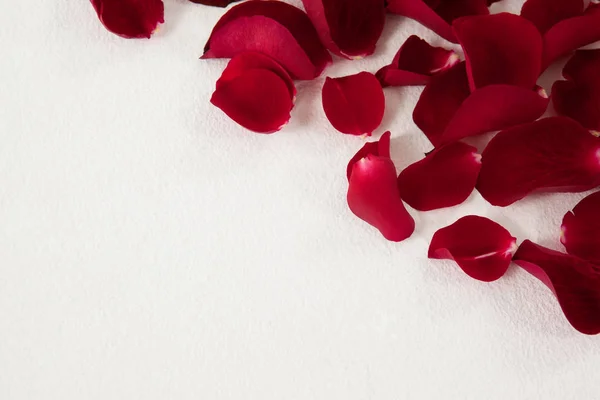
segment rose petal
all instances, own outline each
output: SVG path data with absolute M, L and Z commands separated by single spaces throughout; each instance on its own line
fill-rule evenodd
M 389 148 L 385 149 L 385 144 L 389 143 L 389 132 L 382 136 L 381 143 L 361 149 L 357 155 L 353 157 L 349 164 L 350 173 L 347 200 L 350 209 L 356 216 L 378 229 L 386 239 L 397 242 L 402 241 L 411 236 L 414 231 L 415 225 L 414 220 L 407 211 L 400 197 L 396 182 L 396 170 L 393 162 L 388 156 Z M 361 153 L 366 153 L 365 157 L 359 158 Z
M 517 247 L 515 238 L 504 228 L 495 222 L 483 217 L 471 215 L 460 219 L 453 224 L 437 231 L 434 235 L 430 244 L 428 258 L 433 259 L 447 259 L 454 260 L 465 273 L 475 279 L 486 282 L 490 282 L 498 279 L 504 275 L 510 265 L 511 259 Z
M 542 34 L 546 33 L 549 29 L 557 23 L 563 20 L 581 15 L 584 10 L 584 4 L 583 0 L 526 0 L 522 7 L 520 15 L 533 23 Z
M 373 74 L 365 72 L 354 75 L 337 78 L 327 78 L 323 87 L 322 94 L 323 107 L 327 117 L 332 125 L 340 132 L 354 135 L 369 134 L 381 124 L 385 109 L 385 99 L 383 91 L 379 82 Z
M 377 42 L 383 30 L 385 19 L 385 12 L 384 1 L 380 0 L 302 0 L 307 13 L 313 22 L 323 42 L 327 48 L 338 55 L 348 58 L 362 57 L 373 53 Z
M 189 0 L 194 3 L 212 6 L 221 7 L 226 7 L 230 4 L 241 0 Z
M 570 81 L 556 81 L 552 88 L 552 95 L 554 107 L 558 115 L 562 115 L 567 116 L 575 120 L 588 129 L 596 132 L 600 132 L 600 84 L 592 85 Z
M 541 71 L 541 61 L 543 46 L 542 37 L 534 25 L 524 18 L 507 13 L 490 15 L 466 17 L 455 20 L 453 24 L 453 29 L 465 53 L 470 87 L 472 91 L 478 88 L 493 84 L 507 84 L 530 89 L 534 87 Z
M 584 199 L 571 211 L 565 215 L 562 224 L 562 230 L 561 241 L 568 253 L 578 257 L 600 265 L 600 192 L 596 192 L 588 196 Z
M 288 85 L 277 73 L 267 69 L 250 69 L 230 80 L 221 82 L 217 87 L 211 99 L 212 103 L 226 113 L 229 117 L 242 126 L 250 130 L 260 133 L 270 133 L 280 130 L 289 120 L 293 104 Z
M 379 70 L 376 75 L 383 87 L 392 86 L 421 85 L 427 84 L 431 76 L 444 71 L 458 63 L 460 60 L 458 55 L 454 51 L 432 46 L 424 40 L 414 35 L 408 38 L 398 51 L 391 64 Z
M 563 117 L 552 117 L 508 129 L 497 134 L 490 142 L 482 154 L 482 166 L 477 184 L 477 188 L 483 197 L 494 206 L 507 206 L 534 192 L 546 191 L 559 192 L 580 192 L 589 190 L 600 185 L 600 138 L 595 137 L 573 120 Z
M 283 2 L 277 1 L 270 1 L 250 0 L 233 7 L 224 15 L 215 26 L 205 47 L 205 52 L 202 58 L 230 58 L 244 51 L 258 51 L 270 56 L 285 68 L 294 79 L 313 79 L 319 75 L 328 64 L 332 62 L 330 55 L 322 44 L 315 29 L 307 15 L 299 9 Z
M 474 189 L 481 165 L 480 158 L 476 148 L 460 142 L 456 142 L 437 149 L 430 153 L 423 159 L 411 165 L 401 172 L 398 178 L 398 184 L 402 199 L 410 206 L 420 211 L 426 211 L 458 205 L 465 201 Z
M 566 64 L 562 72 L 563 76 L 568 80 L 596 85 L 600 86 L 600 49 L 596 49 L 592 50 L 577 50 L 572 58 Z
M 102 24 L 111 32 L 125 38 L 150 38 L 152 34 L 157 28 L 159 23 L 164 23 L 164 5 L 162 0 L 90 0 Z
M 378 141 L 372 142 L 367 142 L 355 155 L 350 161 L 347 167 L 347 177 L 350 181 L 350 176 L 355 163 L 366 157 L 367 155 L 371 155 L 380 157 L 385 158 L 390 158 L 390 150 L 391 132 L 387 130 L 380 138 Z
M 597 266 L 573 256 L 560 253 L 538 245 L 526 239 L 521 245 L 513 258 L 514 262 L 541 281 L 553 291 L 565 316 L 571 325 L 581 333 L 593 335 L 600 333 L 600 272 Z

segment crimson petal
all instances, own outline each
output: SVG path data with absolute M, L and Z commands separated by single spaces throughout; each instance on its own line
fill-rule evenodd
M 484 217 L 470 215 L 460 219 L 453 224 L 437 231 L 433 237 L 429 249 L 429 259 L 447 259 L 454 260 L 465 273 L 475 279 L 486 282 L 490 282 L 501 278 L 505 273 L 510 265 L 511 259 L 517 247 L 516 240 L 505 228 L 493 221 Z
M 215 26 L 205 47 L 205 52 L 202 58 L 230 58 L 244 51 L 258 51 L 270 56 L 285 68 L 295 79 L 315 79 L 332 60 L 330 55 L 322 44 L 316 31 L 310 20 L 303 11 L 286 3 L 278 1 L 269 1 L 251 0 L 232 7 L 219 21 Z
M 432 46 L 424 40 L 414 35 L 408 38 L 398 51 L 390 65 L 384 67 L 375 74 L 383 87 L 392 86 L 423 85 L 428 83 L 431 76 L 446 70 L 459 62 L 459 57 L 454 51 Z
M 239 0 L 189 0 L 194 3 L 212 6 L 221 7 L 225 7 L 234 2 L 241 1 Z
M 365 72 L 354 75 L 337 78 L 327 78 L 322 91 L 322 100 L 325 113 L 331 124 L 340 132 L 354 135 L 369 134 L 381 124 L 385 109 L 385 98 L 382 87 L 377 79 L 373 74 Z
M 460 142 L 456 142 L 437 149 L 430 153 L 423 159 L 411 165 L 401 172 L 398 178 L 398 184 L 402 199 L 410 206 L 420 211 L 425 211 L 458 205 L 465 201 L 474 190 L 481 165 L 480 158 L 476 148 Z
M 567 255 L 538 245 L 526 239 L 521 245 L 512 260 L 525 270 L 537 278 L 553 291 L 566 318 L 575 329 L 582 333 L 592 335 L 600 333 L 600 273 L 598 266 L 573 256 Z
M 164 23 L 164 5 L 162 0 L 90 0 L 102 24 L 111 32 L 125 38 L 150 38 L 152 34 L 157 28 L 159 23 Z
M 584 83 L 569 81 L 556 81 L 552 88 L 552 95 L 554 107 L 557 114 L 567 116 L 577 121 L 583 126 L 599 134 L 600 130 L 600 84 L 595 85 L 591 85 Z
M 572 81 L 587 83 L 600 86 L 600 49 L 595 49 L 593 50 L 577 50 L 575 53 L 567 63 L 564 68 L 562 73 L 565 78 Z
M 563 219 L 561 241 L 569 254 L 573 255 L 600 265 L 600 192 L 596 192 L 588 196 L 584 199 L 571 211 L 566 214 Z
M 573 120 L 563 117 L 553 117 L 508 129 L 497 134 L 490 142 L 482 154 L 482 166 L 476 188 L 486 200 L 495 206 L 507 206 L 523 198 L 531 193 L 543 191 L 564 192 L 579 192 L 589 190 L 600 185 L 600 140 Z
M 387 131 L 382 135 L 378 141 L 372 142 L 367 142 L 354 156 L 350 161 L 347 167 L 347 177 L 349 181 L 355 163 L 364 158 L 368 155 L 372 155 L 384 158 L 390 158 L 390 152 L 391 132 Z
M 546 33 L 549 29 L 557 23 L 563 20 L 581 15 L 584 10 L 584 4 L 583 0 L 526 0 L 522 7 L 520 15 L 533 23 L 542 34 Z
M 385 9 L 383 0 L 302 0 L 307 13 L 313 22 L 323 42 L 327 48 L 338 55 L 348 58 L 362 57 L 373 53 L 377 42 L 383 30 L 385 19 Z

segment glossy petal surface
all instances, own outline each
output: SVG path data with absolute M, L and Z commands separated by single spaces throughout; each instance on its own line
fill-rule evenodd
M 164 23 L 164 6 L 162 0 L 90 0 L 100 20 L 107 30 L 120 36 L 127 38 L 150 38 L 152 34 L 157 28 L 160 23 Z

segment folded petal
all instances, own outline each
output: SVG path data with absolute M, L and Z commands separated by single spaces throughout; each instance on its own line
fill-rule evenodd
M 460 60 L 458 55 L 454 51 L 432 46 L 424 40 L 414 35 L 408 38 L 398 51 L 391 64 L 379 70 L 376 75 L 383 87 L 392 86 L 423 85 L 428 83 L 431 76 L 444 71 L 458 63 Z
M 518 86 L 528 89 L 533 88 L 541 72 L 541 61 L 543 46 L 542 38 L 539 32 L 531 22 L 519 16 L 507 13 L 502 13 L 491 15 L 466 17 L 455 20 L 453 24 L 453 29 L 465 53 L 470 87 L 472 91 L 478 88 L 493 84 L 504 84 Z
M 595 49 L 593 50 L 578 50 L 575 53 L 567 63 L 563 69 L 562 74 L 567 80 L 600 86 L 600 49 Z
M 377 42 L 383 30 L 385 19 L 385 12 L 384 1 L 380 0 L 302 0 L 307 13 L 313 22 L 323 42 L 327 48 L 338 55 L 348 58 L 364 57 L 373 53 Z
M 465 273 L 475 279 L 486 282 L 490 282 L 498 279 L 504 275 L 510 265 L 511 259 L 517 247 L 516 240 L 505 228 L 488 218 L 471 215 L 460 219 L 453 224 L 437 231 L 433 237 L 429 249 L 429 259 L 447 259 L 454 260 Z
M 241 1 L 239 0 L 189 0 L 194 3 L 212 6 L 221 7 L 225 7 L 234 2 Z
M 584 199 L 571 211 L 566 214 L 563 219 L 561 241 L 569 254 L 576 256 L 594 263 L 600 265 L 600 192 L 596 192 L 588 196 Z
M 546 33 L 549 29 L 557 23 L 563 20 L 581 15 L 584 10 L 584 0 L 526 0 L 522 7 L 520 15 L 533 23 L 542 34 Z
M 552 117 L 508 129 L 497 134 L 490 142 L 482 154 L 482 166 L 477 184 L 477 188 L 483 197 L 494 206 L 507 206 L 534 192 L 546 191 L 559 192 L 580 192 L 592 189 L 600 185 L 600 138 L 594 136 L 575 121 L 564 117 Z
M 572 118 L 591 131 L 600 132 L 600 82 L 593 85 L 571 81 L 556 81 L 552 88 L 552 96 L 554 107 L 558 115 L 563 115 Z
M 391 132 L 387 130 L 380 138 L 378 141 L 372 142 L 366 142 L 364 146 L 358 151 L 350 161 L 347 167 L 347 177 L 350 181 L 350 176 L 355 163 L 366 157 L 367 155 L 371 155 L 383 158 L 390 158 L 390 152 Z
M 326 115 L 331 124 L 340 132 L 354 135 L 369 134 L 381 124 L 385 109 L 385 99 L 382 87 L 377 79 L 373 74 L 365 72 L 354 75 L 337 78 L 327 78 L 323 87 L 322 94 L 323 107 Z
M 521 245 L 513 258 L 514 262 L 541 281 L 553 291 L 566 318 L 575 329 L 582 333 L 592 335 L 600 333 L 600 272 L 597 266 L 593 264 L 573 256 L 567 255 L 538 245 L 526 239 Z
M 476 148 L 460 142 L 455 142 L 437 149 L 430 153 L 423 159 L 411 165 L 402 171 L 398 178 L 398 184 L 402 199 L 410 206 L 420 211 L 425 211 L 458 205 L 465 201 L 474 190 L 481 165 L 480 157 Z
M 111 32 L 125 38 L 150 38 L 152 34 L 157 28 L 159 23 L 164 23 L 164 6 L 162 0 L 90 0 L 102 24 Z
M 316 31 L 310 20 L 303 11 L 286 3 L 278 1 L 270 1 L 250 0 L 233 7 L 224 15 L 215 26 L 205 47 L 205 52 L 202 58 L 230 58 L 244 51 L 254 51 L 261 52 L 271 57 L 284 67 L 294 79 L 315 79 L 332 60 L 330 55 L 322 44 Z

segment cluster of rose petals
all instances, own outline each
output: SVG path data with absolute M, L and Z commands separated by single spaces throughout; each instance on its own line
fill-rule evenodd
M 157 28 L 159 24 L 164 22 L 164 5 L 162 0 L 90 0 L 102 24 L 111 32 L 125 38 L 150 38 L 152 34 Z

